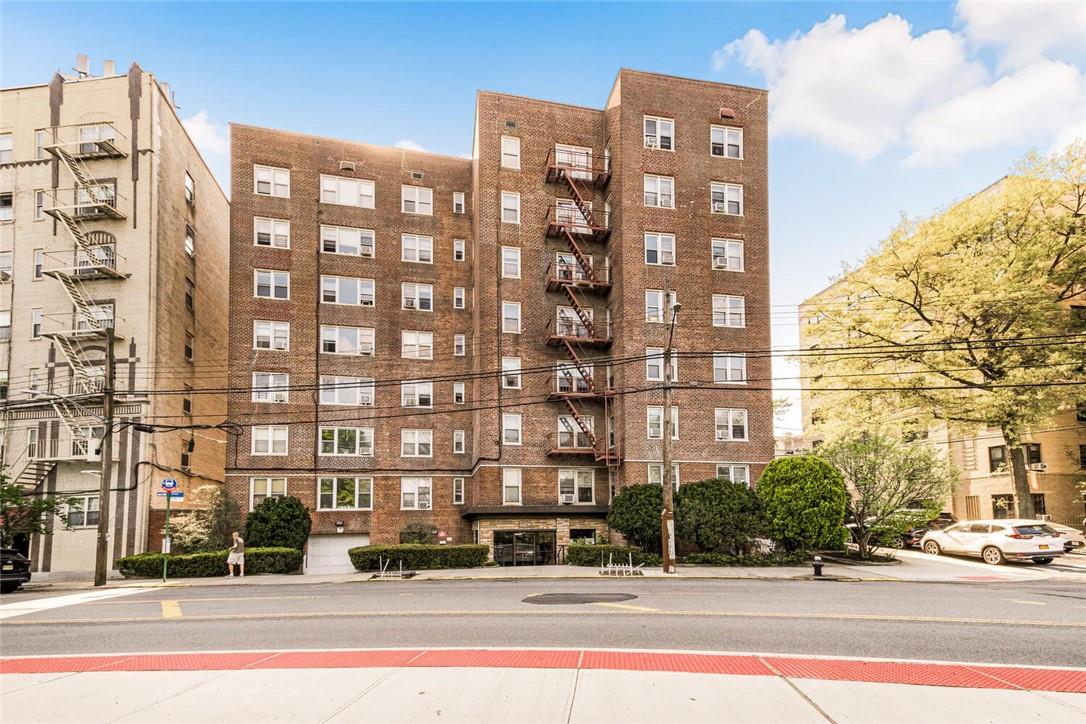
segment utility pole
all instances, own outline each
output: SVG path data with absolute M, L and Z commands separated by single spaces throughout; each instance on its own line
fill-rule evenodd
M 674 574 L 676 569 L 674 510 L 674 491 L 671 460 L 672 424 L 671 410 L 672 406 L 672 349 L 674 328 L 677 315 L 681 307 L 678 303 L 672 305 L 670 301 L 670 291 L 668 282 L 665 278 L 663 293 L 663 305 L 666 315 L 670 314 L 668 340 L 664 353 L 663 365 L 664 377 L 664 403 L 662 417 L 662 480 L 663 506 L 661 522 L 662 563 L 663 573 Z
M 100 449 L 101 463 L 99 498 L 99 517 L 97 531 L 97 544 L 95 564 L 95 586 L 105 585 L 109 568 L 108 553 L 108 535 L 110 512 L 109 498 L 112 481 L 112 444 L 114 417 L 115 359 L 112 319 L 106 329 L 106 358 L 103 397 L 103 415 L 105 427 Z M 93 438 L 87 444 L 93 444 Z

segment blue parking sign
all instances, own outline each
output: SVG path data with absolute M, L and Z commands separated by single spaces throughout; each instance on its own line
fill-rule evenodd
M 172 478 L 168 478 L 161 481 L 161 485 L 162 489 L 166 490 L 170 490 L 175 489 L 178 485 L 178 481 Z

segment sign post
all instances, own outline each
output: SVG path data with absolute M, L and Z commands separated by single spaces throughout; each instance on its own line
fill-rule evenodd
M 170 514 L 171 500 L 177 495 L 180 499 L 184 495 L 179 491 L 175 492 L 178 484 L 176 479 L 168 478 L 162 480 L 161 485 L 163 491 L 158 495 L 163 495 L 166 499 L 166 506 L 165 523 L 163 537 L 162 558 L 163 562 L 162 575 L 163 584 L 167 581 L 168 561 L 168 555 L 171 549 L 170 526 Z

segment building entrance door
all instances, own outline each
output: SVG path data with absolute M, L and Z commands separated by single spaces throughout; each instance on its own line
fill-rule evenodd
M 499 565 L 508 566 L 539 565 L 554 565 L 556 561 L 556 530 L 525 530 L 523 531 L 494 531 L 493 536 L 494 559 Z

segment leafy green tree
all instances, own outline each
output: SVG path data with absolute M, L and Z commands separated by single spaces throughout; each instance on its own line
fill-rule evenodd
M 298 498 L 290 496 L 281 497 L 267 497 L 257 505 L 247 518 L 244 538 L 247 547 L 284 547 L 303 550 L 311 528 L 309 512 Z
M 762 504 L 756 493 L 745 485 L 719 479 L 683 484 L 677 494 L 676 507 L 676 525 L 678 538 L 694 543 L 703 552 L 724 552 L 738 555 L 748 552 L 754 538 L 763 533 L 764 521 Z
M 779 458 L 768 464 L 758 481 L 756 491 L 763 503 L 770 534 L 789 551 L 839 547 L 843 542 L 843 523 L 846 511 L 847 493 L 841 474 L 822 458 L 810 455 Z
M 437 544 L 437 529 L 432 523 L 425 523 L 418 522 L 405 525 L 400 531 L 399 538 L 401 544 Z
M 220 485 L 203 485 L 196 489 L 191 496 L 193 502 L 198 508 L 171 519 L 171 539 L 177 553 L 199 552 L 221 550 L 230 546 L 232 531 L 239 529 L 240 512 L 237 503 L 228 496 Z
M 11 547 L 17 535 L 52 534 L 50 519 L 55 516 L 64 528 L 68 530 L 68 520 L 66 512 L 66 501 L 55 497 L 37 495 L 20 484 L 8 482 L 8 477 L 0 472 L 0 547 Z
M 647 552 L 661 553 L 661 516 L 663 509 L 662 489 L 660 485 L 643 484 L 623 488 L 612 500 L 607 519 L 610 527 L 620 532 L 629 541 Z

